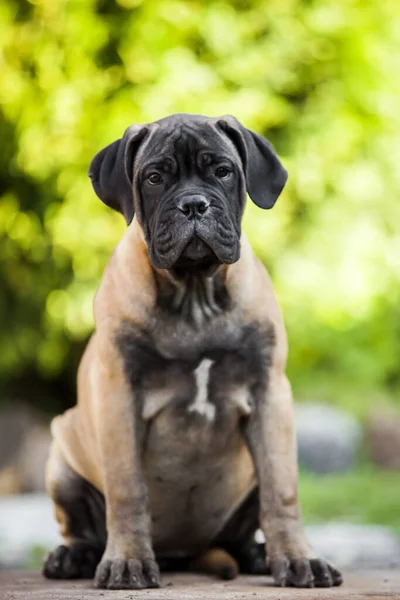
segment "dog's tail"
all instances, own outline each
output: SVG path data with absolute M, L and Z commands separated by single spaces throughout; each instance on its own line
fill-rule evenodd
M 190 558 L 186 557 L 157 557 L 158 564 L 162 572 L 182 572 L 186 571 L 193 572 L 213 574 L 223 579 L 228 580 L 236 578 L 239 573 L 239 566 L 237 562 L 228 552 L 221 548 L 215 547 L 207 550 L 199 556 Z
M 207 550 L 204 554 L 192 560 L 189 565 L 189 570 L 204 573 L 214 574 L 223 579 L 230 580 L 236 578 L 239 573 L 239 567 L 237 561 L 227 552 L 221 548 L 216 547 Z

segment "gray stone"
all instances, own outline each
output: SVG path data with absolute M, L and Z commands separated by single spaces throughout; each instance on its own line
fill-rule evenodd
M 336 407 L 322 404 L 298 404 L 295 408 L 295 415 L 299 463 L 303 467 L 315 473 L 325 473 L 345 471 L 354 465 L 361 436 L 361 428 L 357 421 L 346 412 Z
M 391 407 L 381 407 L 380 405 L 379 410 L 374 410 L 369 416 L 365 430 L 365 443 L 369 457 L 373 463 L 381 468 L 400 471 L 400 412 Z
M 0 495 L 15 494 L 30 492 L 45 492 L 45 470 L 51 439 L 49 424 L 40 413 L 21 403 L 16 403 L 0 409 Z
M 400 567 L 400 540 L 388 527 L 373 525 L 362 525 L 332 522 L 327 524 L 307 526 L 308 539 L 315 550 L 321 555 L 341 568 L 348 569 L 387 569 Z
M 34 547 L 40 547 L 48 551 L 62 542 L 58 532 L 58 526 L 54 517 L 52 504 L 50 498 L 44 494 L 27 494 L 19 496 L 0 497 L 0 566 L 12 568 L 26 567 Z
M 366 569 L 392 569 L 400 566 L 400 538 L 394 534 L 392 530 L 387 527 L 376 525 L 364 525 L 341 522 L 331 522 L 326 524 L 319 524 L 306 526 L 306 532 L 308 540 L 316 553 L 334 564 L 341 569 L 353 570 Z M 265 537 L 262 531 L 258 529 L 256 536 L 258 542 L 265 542 Z

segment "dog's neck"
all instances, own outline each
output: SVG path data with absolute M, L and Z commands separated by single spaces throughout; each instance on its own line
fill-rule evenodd
M 229 305 L 229 297 L 225 283 L 226 265 L 220 265 L 213 274 L 205 274 L 200 271 L 188 269 L 177 274 L 171 271 L 154 270 L 157 284 L 157 303 L 161 309 L 178 315 L 197 327 L 201 326 L 227 309 Z
M 190 269 L 175 271 L 155 268 L 150 262 L 144 234 L 139 224 L 135 218 L 129 227 L 120 244 L 121 261 L 118 261 L 124 272 L 124 279 L 127 285 L 140 286 L 143 295 L 152 299 L 152 303 L 161 310 L 184 319 L 196 327 L 200 327 L 214 317 L 220 314 L 229 307 L 230 301 L 226 283 L 228 265 L 219 265 L 213 270 L 204 272 L 200 269 Z M 127 254 L 131 255 L 135 255 L 135 264 L 127 264 L 126 259 Z M 149 282 L 153 281 L 153 285 L 149 289 Z

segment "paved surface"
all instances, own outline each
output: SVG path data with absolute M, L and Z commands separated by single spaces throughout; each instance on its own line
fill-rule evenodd
M 116 591 L 94 590 L 90 581 L 58 582 L 45 580 L 37 573 L 0 571 L 0 600 L 133 600 L 141 598 L 145 600 L 270 600 L 361 600 L 400 599 L 400 571 L 351 573 L 345 575 L 345 583 L 341 588 L 305 590 L 284 589 L 273 587 L 270 579 L 266 577 L 241 577 L 231 582 L 224 582 L 210 577 L 186 574 L 167 575 L 163 577 L 163 588 L 154 590 L 127 591 Z

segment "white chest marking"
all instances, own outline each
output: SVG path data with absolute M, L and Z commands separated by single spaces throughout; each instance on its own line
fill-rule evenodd
M 233 392 L 232 397 L 233 402 L 236 406 L 243 415 L 249 415 L 252 411 L 249 390 L 244 386 L 240 386 Z
M 195 399 L 188 409 L 189 412 L 197 412 L 200 414 L 205 416 L 209 421 L 213 421 L 215 417 L 215 406 L 208 401 L 208 388 L 210 373 L 210 369 L 213 363 L 213 361 L 204 358 L 194 372 L 197 390 Z

